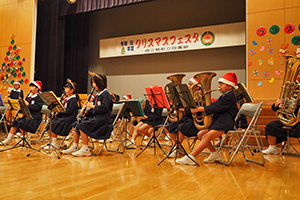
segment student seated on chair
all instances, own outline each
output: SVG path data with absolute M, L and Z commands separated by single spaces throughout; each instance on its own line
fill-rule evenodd
M 44 103 L 42 99 L 37 95 L 42 89 L 42 82 L 40 81 L 32 81 L 29 85 L 30 93 L 27 94 L 29 94 L 25 99 L 25 104 L 28 108 L 30 112 L 33 119 L 23 119 L 25 118 L 23 117 L 15 120 L 15 122 L 13 123 L 8 135 L 8 137 L 2 142 L 6 145 L 12 143 L 12 139 L 16 133 L 16 132 L 18 128 L 22 131 L 21 132 L 25 131 L 27 132 L 26 139 L 29 144 L 30 142 L 30 133 L 28 132 L 35 133 L 41 122 L 42 118 L 41 110 Z M 26 120 L 25 123 L 24 125 L 24 120 Z
M 206 116 L 213 114 L 212 118 L 212 122 L 211 126 L 207 129 L 203 129 L 199 131 L 197 135 L 200 140 L 200 142 L 196 147 L 189 155 L 176 160 L 176 163 L 183 164 L 196 165 L 190 158 L 192 158 L 195 162 L 195 157 L 200 153 L 207 147 L 211 152 L 210 156 L 203 161 L 209 163 L 222 159 L 222 157 L 216 150 L 211 143 L 212 140 L 218 138 L 224 134 L 227 130 L 233 129 L 235 121 L 235 117 L 238 111 L 236 100 L 233 90 L 237 85 L 237 77 L 235 73 L 225 73 L 219 80 L 218 79 L 220 91 L 222 94 L 217 101 L 207 106 L 197 108 L 192 110 L 199 112 L 204 112 Z
M 179 136 L 178 140 L 181 144 L 185 137 L 195 137 L 199 131 L 194 124 L 192 114 L 196 112 L 198 116 L 202 116 L 202 112 L 195 111 L 194 109 L 185 109 L 183 108 L 179 110 L 184 111 L 184 115 L 183 119 L 179 122 L 179 126 L 178 135 Z M 198 79 L 192 77 L 192 78 L 189 79 L 189 83 L 188 86 L 190 91 L 194 93 L 198 92 L 202 95 L 201 87 L 200 82 Z M 174 142 L 177 138 L 177 122 L 173 122 L 172 124 L 171 122 L 168 128 L 168 132 L 171 134 L 170 135 Z M 175 149 L 169 156 L 170 158 L 174 158 L 178 153 Z
M 283 125 L 280 121 L 277 120 L 275 121 L 268 122 L 265 128 L 265 134 L 268 140 L 269 145 L 268 149 L 261 151 L 265 154 L 270 155 L 278 155 L 279 153 L 277 149 L 276 144 L 287 140 L 287 131 L 282 129 Z M 300 123 L 298 122 L 297 124 L 293 126 L 293 130 L 291 130 L 289 135 L 292 137 L 300 137 Z M 279 110 L 279 105 L 285 100 L 281 99 L 278 99 L 272 106 L 272 110 L 275 111 Z M 295 112 L 296 117 L 299 110 L 299 102 Z
M 20 83 L 19 81 L 15 81 L 13 85 L 14 87 L 12 91 L 10 93 L 8 97 L 11 99 L 23 99 L 24 97 L 23 91 L 20 87 Z
M 155 121 L 155 125 L 157 125 L 161 124 L 162 120 L 162 112 L 163 108 L 156 108 L 154 113 L 154 108 L 152 108 L 149 102 L 149 100 L 146 100 L 146 102 L 144 110 L 144 117 L 142 117 L 141 116 L 140 121 L 134 128 L 134 130 L 132 136 L 131 142 L 128 142 L 126 145 L 127 148 L 136 148 L 136 146 L 135 141 L 139 134 L 140 133 L 147 136 L 148 137 L 150 137 L 153 132 L 154 119 Z
M 57 143 L 57 135 L 63 136 L 67 136 L 71 130 L 72 128 L 71 124 L 76 121 L 76 118 L 80 104 L 80 100 L 78 95 L 77 92 L 77 84 L 69 79 L 68 78 L 68 82 L 66 83 L 64 88 L 63 104 L 66 111 L 62 113 L 56 113 L 55 118 L 52 122 L 51 127 L 52 145 L 55 149 L 59 149 L 59 145 Z M 49 147 L 50 146 L 46 146 L 43 148 L 48 149 Z M 65 95 L 66 97 L 65 99 L 64 97 Z
M 81 121 L 79 125 L 77 126 L 77 121 L 72 124 L 73 127 L 78 126 L 77 127 L 77 131 L 73 131 L 73 137 L 74 141 L 72 146 L 68 149 L 61 152 L 67 154 L 71 154 L 74 156 L 90 156 L 91 154 L 88 148 L 88 138 L 90 137 L 96 139 L 108 139 L 113 129 L 112 123 L 110 121 L 110 116 L 112 109 L 113 104 L 112 99 L 109 93 L 106 88 L 107 86 L 107 80 L 105 75 L 94 74 L 91 80 L 91 85 L 99 93 L 97 93 L 93 102 L 86 102 L 82 109 L 83 111 L 86 108 L 91 108 L 83 114 L 85 114 L 85 116 Z M 78 146 L 79 140 L 79 136 L 81 136 L 83 145 L 79 150 Z

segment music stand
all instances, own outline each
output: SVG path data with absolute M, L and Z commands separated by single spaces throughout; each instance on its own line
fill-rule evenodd
M 148 97 L 150 104 L 150 106 L 154 109 L 153 116 L 154 114 L 153 121 L 153 133 L 149 141 L 145 147 L 136 157 L 137 157 L 143 153 L 153 142 L 154 146 L 154 151 L 156 154 L 156 150 L 155 146 L 158 145 L 158 146 L 162 151 L 165 155 L 166 154 L 159 142 L 155 134 L 155 127 L 156 129 L 155 120 L 155 113 L 157 108 L 165 108 L 170 109 L 170 106 L 162 87 L 160 86 L 151 86 L 153 87 L 149 87 L 145 88 L 146 92 L 146 94 Z
M 252 96 L 244 85 L 243 83 L 238 83 L 238 88 L 234 90 L 234 95 L 235 95 L 237 100 L 240 105 L 241 107 L 243 103 L 250 103 L 254 101 L 253 97 Z
M 178 85 L 172 84 L 170 84 L 167 86 L 170 92 L 170 100 L 172 101 L 176 111 L 177 115 L 177 135 L 176 140 L 170 151 L 167 155 L 158 165 L 159 165 L 175 151 L 179 150 L 183 151 L 185 155 L 189 158 L 198 166 L 200 165 L 192 159 L 185 150 L 181 143 L 180 143 L 178 139 L 179 137 L 179 108 L 188 108 L 186 109 L 196 108 L 196 104 L 192 97 L 187 85 L 185 84 L 176 84 Z M 175 161 L 177 157 L 177 153 L 175 156 Z
M 6 149 L 0 150 L 0 152 L 12 149 L 19 147 L 27 147 L 34 150 L 36 149 L 32 148 L 26 139 L 25 134 L 25 128 L 26 120 L 28 120 L 33 119 L 30 112 L 23 99 L 20 100 L 18 100 L 20 107 L 20 111 L 23 115 L 24 120 L 23 123 L 23 132 L 21 140 L 18 141 L 13 147 Z M 22 144 L 19 143 L 23 142 L 22 143 Z
M 110 149 L 107 151 L 113 151 L 124 154 L 125 149 L 125 145 L 126 141 L 129 142 L 131 142 L 128 138 L 129 133 L 127 129 L 127 119 L 130 117 L 140 117 L 144 116 L 143 109 L 142 111 L 141 103 L 137 100 L 127 100 L 129 101 L 124 101 L 114 102 L 117 103 L 122 103 L 122 105 L 115 119 L 114 124 L 118 117 L 122 117 L 122 123 L 123 121 L 125 122 L 122 129 L 121 134 L 120 132 L 121 141 L 117 149 L 118 150 L 114 150 Z M 120 151 L 121 147 L 124 150 Z M 122 137 L 123 135 L 124 139 L 122 139 Z
M 51 112 L 64 112 L 66 111 L 64 107 L 53 91 L 46 91 L 48 92 L 39 93 L 38 95 L 44 102 L 48 107 L 49 110 L 51 110 Z M 48 129 L 49 135 L 49 140 L 47 144 L 32 152 L 26 155 L 28 156 L 37 151 L 39 151 L 45 147 L 47 146 L 49 147 L 48 150 L 42 152 L 49 154 L 53 152 L 57 155 L 58 159 L 60 159 L 60 157 L 54 146 L 52 144 L 51 128 L 52 124 L 52 120 L 54 116 L 52 113 L 50 113 L 48 114 L 49 120 L 49 131 Z

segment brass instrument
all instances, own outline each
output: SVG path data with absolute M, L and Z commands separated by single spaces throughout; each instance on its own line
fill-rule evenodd
M 216 76 L 216 73 L 210 72 L 206 72 L 208 73 L 200 73 L 195 75 L 194 78 L 198 79 L 200 82 L 202 92 L 202 96 L 200 92 L 192 92 L 192 96 L 194 97 L 195 102 L 202 106 L 204 105 L 207 106 L 211 104 L 211 92 L 215 91 L 219 91 L 220 89 L 211 90 L 211 82 L 212 78 Z M 197 113 L 194 113 L 192 114 L 195 127 L 200 130 L 209 128 L 212 122 L 212 115 L 207 115 L 206 117 L 203 113 L 202 116 L 197 116 Z M 204 125 L 200 125 L 199 123 L 202 123 L 202 121 Z
M 296 117 L 295 113 L 295 109 L 296 110 L 299 99 L 300 89 L 300 83 L 296 82 L 300 69 L 300 60 L 299 56 L 295 55 L 287 55 L 286 53 L 287 51 L 283 49 L 279 50 L 284 53 L 283 57 L 284 55 L 286 62 L 286 66 L 284 79 L 279 98 L 285 100 L 279 105 L 279 109 L 276 113 L 277 118 L 283 125 L 288 126 L 293 126 L 297 123 L 299 122 L 300 116 L 300 109 Z
M 167 87 L 170 84 L 180 84 L 182 83 L 182 79 L 187 75 L 183 74 L 175 74 L 167 77 L 171 82 L 172 83 L 168 83 L 164 88 L 164 90 L 166 94 L 168 99 L 170 100 L 170 94 Z M 175 105 L 172 104 L 172 102 L 170 102 L 170 107 L 171 105 L 172 109 L 169 109 L 168 112 L 169 121 L 172 122 L 174 122 L 181 121 L 184 115 L 184 113 L 183 111 L 179 111 L 178 116 L 178 120 L 177 118 L 177 111 L 175 109 Z

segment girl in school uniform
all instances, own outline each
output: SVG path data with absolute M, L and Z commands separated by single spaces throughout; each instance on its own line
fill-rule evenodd
M 73 145 L 68 149 L 61 152 L 67 154 L 71 154 L 74 156 L 90 156 L 91 154 L 88 148 L 88 137 L 96 139 L 104 139 L 104 140 L 109 138 L 113 127 L 110 121 L 110 116 L 112 109 L 113 104 L 112 99 L 109 93 L 106 88 L 107 86 L 107 80 L 105 75 L 101 75 L 93 74 L 93 77 L 91 79 L 91 85 L 98 93 L 96 94 L 93 102 L 86 102 L 82 109 L 85 110 L 85 108 L 91 108 L 85 113 L 85 117 L 80 123 L 77 127 L 79 132 L 74 131 L 73 135 L 74 141 Z M 80 135 L 82 139 L 83 146 L 79 149 L 78 145 L 79 139 Z M 72 125 L 76 126 L 77 122 Z
M 19 81 L 15 81 L 13 85 L 14 85 L 14 87 L 10 93 L 9 98 L 12 99 L 23 99 L 24 97 L 23 91 L 20 87 L 20 83 Z
M 176 163 L 181 164 L 195 165 L 195 157 L 207 147 L 211 152 L 210 156 L 203 161 L 209 163 L 216 162 L 214 161 L 222 160 L 222 156 L 216 152 L 216 150 L 213 146 L 210 141 L 223 135 L 227 131 L 233 128 L 235 123 L 234 119 L 238 111 L 236 99 L 232 89 L 237 87 L 237 77 L 235 73 L 230 72 L 225 74 L 218 79 L 220 91 L 222 94 L 217 101 L 207 106 L 195 108 L 192 112 L 204 112 L 205 115 L 209 115 L 213 114 L 213 120 L 211 125 L 209 129 L 204 129 L 199 131 L 197 135 L 201 141 L 193 151 L 188 155 L 176 160 Z
M 79 101 L 80 101 L 79 97 L 77 93 L 77 84 L 69 79 L 67 79 L 67 83 L 65 84 L 64 91 L 66 97 L 63 101 L 63 104 L 66 111 L 62 113 L 58 113 L 57 112 L 56 117 L 52 122 L 51 127 L 52 145 L 55 149 L 59 149 L 59 145 L 57 143 L 57 135 L 63 136 L 67 136 L 71 130 L 72 129 L 72 125 L 76 120 L 76 115 L 77 117 L 79 106 L 80 108 Z M 49 147 L 48 145 L 43 148 L 48 149 Z
M 21 132 L 25 131 L 27 132 L 26 139 L 29 144 L 30 142 L 30 133 L 28 132 L 35 133 L 41 122 L 42 118 L 41 110 L 44 103 L 42 99 L 38 96 L 38 93 L 41 92 L 42 88 L 42 82 L 40 81 L 32 81 L 29 85 L 30 92 L 25 99 L 25 104 L 28 108 L 30 112 L 33 119 L 28 120 L 23 117 L 18 119 L 13 123 L 8 135 L 8 137 L 2 142 L 6 145 L 12 143 L 12 139 L 16 133 L 16 132 L 18 128 L 22 131 Z M 24 120 L 26 120 L 25 123 L 24 125 Z
M 140 133 L 148 137 L 150 137 L 152 132 L 153 132 L 153 128 L 154 124 L 157 125 L 161 124 L 162 120 L 162 112 L 163 108 L 157 108 L 156 107 L 155 112 L 153 107 L 151 107 L 149 100 L 146 100 L 146 102 L 144 110 L 144 117 L 142 117 L 141 116 L 140 121 L 134 128 L 134 132 L 133 132 L 131 141 L 126 144 L 126 148 L 134 149 L 137 147 L 135 143 L 136 138 L 137 138 L 139 133 Z M 155 120 L 155 124 L 154 122 Z

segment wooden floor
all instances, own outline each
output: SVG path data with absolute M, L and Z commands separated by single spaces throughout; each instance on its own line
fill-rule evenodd
M 27 157 L 26 155 L 33 150 L 21 147 L 0 153 L 0 183 L 1 195 L 0 199 L 108 199 L 189 199 L 217 199 L 221 200 L 228 199 L 300 199 L 299 187 L 300 183 L 300 158 L 295 156 L 265 156 L 266 162 L 264 166 L 253 163 L 246 162 L 240 152 L 228 167 L 218 163 L 206 164 L 202 161 L 208 154 L 202 154 L 197 157 L 200 167 L 175 164 L 174 158 L 166 159 L 159 167 L 158 164 L 165 156 L 159 148 L 154 155 L 154 148 L 149 148 L 137 158 L 140 149 L 126 150 L 123 154 L 112 152 L 108 152 L 105 148 L 98 156 L 82 157 L 74 157 L 70 155 L 63 155 L 59 160 L 54 153 L 48 154 L 37 152 Z M 221 152 L 225 158 L 229 154 L 225 150 Z M 32 145 L 37 149 L 40 145 Z

